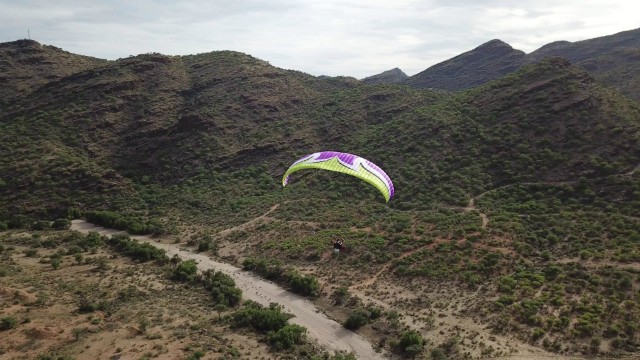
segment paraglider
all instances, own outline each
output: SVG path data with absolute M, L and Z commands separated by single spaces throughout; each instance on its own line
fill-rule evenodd
M 344 249 L 344 239 L 343 239 L 340 237 L 335 237 L 333 243 L 334 252 L 337 253 Z
M 324 151 L 307 155 L 294 162 L 285 173 L 282 182 L 284 188 L 289 182 L 289 177 L 291 173 L 304 169 L 323 169 L 348 174 L 359 178 L 371 184 L 381 192 L 387 203 L 394 195 L 394 186 L 388 175 L 379 167 L 373 163 L 357 155 L 339 152 L 329 151 Z

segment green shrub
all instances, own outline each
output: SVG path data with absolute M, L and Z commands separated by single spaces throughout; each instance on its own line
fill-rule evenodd
M 232 314 L 232 325 L 235 327 L 250 327 L 257 331 L 264 333 L 267 333 L 271 331 L 277 331 L 281 329 L 286 325 L 288 320 L 293 316 L 289 314 L 282 312 L 282 306 L 273 303 L 267 308 L 262 307 L 260 304 L 252 301 L 247 301 L 243 308 Z
M 18 323 L 17 319 L 15 317 L 11 316 L 7 316 L 0 318 L 0 331 L 2 331 L 12 329 L 16 327 Z
M 424 344 L 424 340 L 418 331 L 410 330 L 402 333 L 398 342 L 398 347 L 402 353 L 406 354 L 413 357 L 419 354 L 423 350 Z
M 172 276 L 174 280 L 185 282 L 192 282 L 195 280 L 197 273 L 197 263 L 193 260 L 188 260 L 179 263 L 174 270 Z
M 43 230 L 51 228 L 51 222 L 49 221 L 40 220 L 35 222 L 31 226 L 33 230 Z
M 56 219 L 53 223 L 52 227 L 57 230 L 65 230 L 69 229 L 71 225 L 71 221 L 67 219 L 63 219 L 59 218 L 61 219 Z
M 299 344 L 303 342 L 307 329 L 299 325 L 293 324 L 288 324 L 283 327 L 277 331 L 273 331 L 268 333 L 268 339 L 271 344 L 278 349 L 288 349 L 292 348 L 295 344 Z
M 232 277 L 219 271 L 207 270 L 202 275 L 202 280 L 206 289 L 210 292 L 215 303 L 233 307 L 239 303 L 242 297 L 242 291 L 235 286 L 235 282 Z
M 537 327 L 535 328 L 534 328 L 531 335 L 533 340 L 535 341 L 540 339 L 541 338 L 545 335 L 545 330 L 541 328 Z
M 138 241 L 131 239 L 127 234 L 117 234 L 108 239 L 108 244 L 112 247 L 135 260 L 144 261 L 142 262 L 154 260 L 168 261 L 168 258 L 165 254 L 165 250 L 159 249 L 147 243 L 139 243 Z
M 267 279 L 275 279 L 281 276 L 285 272 L 280 262 L 276 260 L 256 259 L 246 258 L 243 262 L 242 266 L 244 270 L 255 271 L 263 277 Z
M 365 325 L 369 323 L 370 318 L 370 314 L 366 309 L 362 308 L 357 308 L 351 313 L 344 323 L 344 327 L 351 330 L 356 330 Z
M 109 308 L 109 304 L 105 301 L 94 302 L 85 296 L 82 296 L 78 303 L 78 310 L 76 310 L 80 313 L 89 313 L 94 312 L 98 310 L 105 311 Z
M 24 251 L 25 256 L 28 257 L 37 257 L 38 253 L 39 252 L 35 249 L 28 249 Z
M 290 271 L 288 274 L 288 282 L 291 287 L 292 291 L 301 295 L 306 296 L 310 296 L 317 297 L 320 286 L 317 280 L 317 278 L 311 275 L 302 275 L 295 271 Z
M 216 243 L 215 243 L 210 235 L 206 235 L 205 237 L 197 241 L 197 251 L 200 252 L 205 252 L 211 250 L 215 253 L 217 252 L 218 248 Z
M 99 233 L 95 232 L 89 232 L 84 238 L 76 240 L 76 245 L 83 249 L 84 251 L 88 251 L 98 247 L 104 244 L 103 237 Z
M 153 234 L 160 235 L 165 233 L 165 231 L 161 225 L 151 221 L 146 221 L 142 219 L 123 215 L 115 212 L 107 211 L 91 211 L 85 213 L 85 217 L 91 222 L 106 227 L 127 231 L 132 234 L 139 235 Z

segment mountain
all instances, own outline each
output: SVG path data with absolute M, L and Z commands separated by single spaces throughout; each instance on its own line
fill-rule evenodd
M 617 89 L 631 98 L 640 99 L 638 88 L 640 83 L 640 74 L 636 71 L 637 58 L 635 54 L 640 48 L 640 29 L 636 29 L 598 38 L 575 42 L 559 41 L 548 44 L 529 54 L 525 54 L 498 40 L 492 40 L 475 49 L 433 66 L 407 79 L 406 83 L 416 88 L 433 88 L 457 91 L 480 85 L 510 73 L 529 63 L 539 62 L 546 57 L 562 57 L 584 68 L 600 81 Z
M 459 55 L 451 59 L 435 65 L 407 79 L 406 83 L 415 88 L 434 88 L 455 91 L 484 84 L 488 79 L 494 79 L 513 72 L 525 63 L 525 53 L 514 49 L 508 44 L 496 39 L 488 42 L 472 50 Z
M 12 42 L 0 43 L 0 83 L 4 84 L 0 88 L 0 109 L 17 97 L 27 94 L 41 86 L 52 81 L 63 78 L 77 72 L 100 66 L 108 62 L 105 60 L 72 54 L 56 47 L 41 44 L 31 40 L 18 40 Z
M 408 77 L 403 71 L 398 68 L 393 68 L 395 69 L 388 70 L 376 75 L 375 75 L 361 79 L 364 83 L 369 84 L 389 84 L 400 83 L 406 80 Z
M 283 263 L 317 277 L 324 289 L 315 302 L 344 323 L 351 315 L 366 319 L 363 334 L 389 351 L 400 351 L 393 346 L 408 326 L 432 342 L 434 351 L 448 358 L 499 356 L 515 351 L 638 356 L 640 305 L 637 265 L 640 261 L 639 221 L 640 103 L 601 83 L 608 78 L 617 78 L 622 65 L 634 69 L 636 51 L 625 49 L 608 52 L 581 67 L 557 56 L 521 65 L 517 70 L 463 92 L 412 88 L 402 84 L 368 84 L 349 77 L 315 77 L 301 72 L 280 69 L 247 54 L 227 50 L 179 57 L 152 53 L 111 61 L 97 61 L 45 47 L 48 55 L 8 69 L 0 90 L 10 98 L 0 112 L 0 228 L 43 227 L 56 218 L 85 216 L 122 229 L 141 232 L 146 222 L 192 244 L 205 237 L 213 250 L 206 254 L 239 264 L 243 261 L 269 271 L 283 271 Z M 394 182 L 397 195 L 386 204 L 374 188 L 356 178 L 324 171 L 299 171 L 283 189 L 280 176 L 296 158 L 320 150 L 339 150 L 360 154 L 383 168 Z M 510 60 L 525 61 L 525 55 L 495 40 L 438 68 L 462 79 L 455 84 L 479 80 L 461 64 L 471 62 L 494 74 L 509 68 Z M 25 55 L 20 43 L 2 44 L 4 63 L 16 64 L 33 50 L 30 42 Z M 330 245 L 335 236 L 345 238 L 349 253 L 332 255 Z M 42 76 L 42 68 L 56 69 L 57 77 Z M 602 80 L 583 68 L 601 68 Z M 475 346 L 478 335 L 486 341 L 485 347 Z M 33 247 L 46 241 L 33 236 Z M 474 325 L 468 333 L 461 324 Z
M 640 99 L 640 46 L 638 47 L 625 47 L 617 48 L 596 57 L 578 62 L 577 65 L 585 69 L 595 77 L 598 81 L 615 89 L 625 95 L 635 99 Z
M 536 62 L 541 60 L 546 57 L 555 56 L 564 57 L 573 63 L 577 63 L 600 56 L 615 49 L 622 48 L 640 48 L 640 29 L 635 29 L 597 38 L 574 42 L 560 41 L 547 44 L 527 55 L 528 62 Z

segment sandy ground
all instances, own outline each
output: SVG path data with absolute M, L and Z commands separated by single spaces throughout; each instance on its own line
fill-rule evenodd
M 237 287 L 243 291 L 243 297 L 257 302 L 264 305 L 274 302 L 283 306 L 285 310 L 295 316 L 290 321 L 308 328 L 308 335 L 321 345 L 332 351 L 353 352 L 360 359 L 388 359 L 389 357 L 375 351 L 370 343 L 362 336 L 346 329 L 341 325 L 318 311 L 314 304 L 304 298 L 287 291 L 272 283 L 262 279 L 231 265 L 215 261 L 205 255 L 193 253 L 179 248 L 177 244 L 167 244 L 145 236 L 132 236 L 137 240 L 149 243 L 159 248 L 166 250 L 169 257 L 176 254 L 183 259 L 192 259 L 196 261 L 200 270 L 214 269 L 225 273 L 233 277 Z M 85 233 L 92 232 L 97 232 L 103 235 L 110 235 L 120 232 L 100 227 L 82 220 L 73 220 L 71 229 Z

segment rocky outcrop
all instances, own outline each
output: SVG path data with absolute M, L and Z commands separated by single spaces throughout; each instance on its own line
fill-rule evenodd
M 389 84 L 400 83 L 404 81 L 409 78 L 400 68 L 395 68 L 390 70 L 385 71 L 379 74 L 364 78 L 362 81 L 367 84 Z

